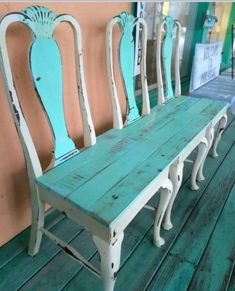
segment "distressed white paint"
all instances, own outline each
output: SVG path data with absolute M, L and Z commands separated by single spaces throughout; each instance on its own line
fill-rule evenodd
M 206 151 L 200 166 L 198 172 L 197 177 L 197 181 L 201 181 L 205 180 L 203 173 L 204 164 L 209 151 L 212 145 L 214 137 L 214 127 L 209 127 L 206 134 L 206 140 L 207 138 L 208 146 L 207 151 Z
M 65 22 L 69 24 L 72 28 L 74 33 L 75 53 L 76 59 L 77 77 L 79 94 L 79 100 L 81 111 L 83 123 L 84 143 L 86 147 L 94 145 L 96 142 L 96 136 L 94 126 L 92 119 L 89 105 L 85 80 L 84 74 L 83 55 L 81 32 L 80 26 L 76 19 L 69 15 L 62 15 L 56 18 L 56 25 L 60 24 L 61 22 Z
M 164 246 L 165 241 L 160 235 L 160 228 L 162 224 L 162 221 L 164 217 L 166 209 L 168 205 L 172 195 L 173 187 L 172 183 L 170 179 L 165 179 L 162 184 L 160 196 L 160 201 L 158 206 L 156 215 L 155 220 L 153 234 L 154 236 L 153 241 L 156 246 L 161 247 L 163 244 Z
M 191 177 L 191 189 L 194 190 L 198 190 L 199 188 L 196 182 L 199 169 L 203 163 L 204 157 L 208 151 L 208 142 L 206 138 L 203 138 L 199 145 L 198 146 L 198 150 L 197 157 L 196 157 L 192 172 Z
M 213 158 L 218 157 L 217 149 L 218 145 L 219 142 L 226 126 L 227 122 L 227 114 L 223 114 L 225 115 L 220 119 L 219 123 L 214 140 L 212 147 L 212 149 L 211 154 Z
M 123 231 L 122 233 L 116 234 L 111 238 L 110 242 L 105 241 L 100 238 L 96 236 L 93 236 L 93 240 L 96 245 L 97 248 L 100 256 L 101 262 L 101 276 L 103 280 L 104 284 L 104 291 L 112 291 L 114 287 L 115 282 L 119 268 L 120 264 L 121 252 L 121 248 L 124 235 Z
M 160 105 L 165 103 L 166 102 L 164 94 L 164 90 L 162 73 L 162 69 L 161 60 L 162 56 L 161 52 L 162 46 L 162 32 L 166 21 L 164 19 L 159 23 L 157 33 L 157 38 L 156 57 L 156 64 L 157 80 L 158 98 L 158 104 Z
M 177 194 L 181 185 L 183 176 L 183 171 L 184 163 L 179 160 L 176 161 L 170 168 L 169 177 L 173 185 L 173 188 L 172 195 L 169 202 L 162 225 L 165 230 L 168 230 L 172 228 L 173 226 L 171 220 L 171 215 L 173 204 L 175 200 Z
M 176 31 L 175 51 L 175 97 L 177 97 L 181 95 L 181 88 L 180 71 L 180 45 L 181 29 L 182 29 L 181 25 L 179 21 L 175 21 Z

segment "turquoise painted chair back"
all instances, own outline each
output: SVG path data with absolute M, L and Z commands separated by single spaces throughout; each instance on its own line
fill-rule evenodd
M 180 71 L 179 56 L 179 49 L 181 30 L 181 26 L 179 21 L 175 21 L 171 16 L 165 16 L 167 17 L 162 17 L 162 19 L 158 26 L 157 42 L 156 61 L 157 86 L 158 90 L 158 104 L 162 104 L 175 97 L 181 95 Z M 175 44 L 175 52 L 174 56 L 175 72 L 174 71 L 175 79 L 175 90 L 173 93 L 172 80 L 172 64 L 173 50 L 174 32 L 176 33 Z M 163 72 L 164 74 L 164 79 L 165 83 L 163 86 Z M 164 36 L 162 36 L 164 32 Z
M 120 129 L 140 118 L 141 114 L 144 115 L 149 114 L 150 110 L 148 88 L 146 74 L 146 57 L 147 35 L 147 26 L 144 20 L 140 18 L 136 18 L 132 15 L 126 12 L 122 12 L 119 16 L 114 17 L 107 25 L 107 37 L 106 41 L 107 47 L 107 59 L 109 78 L 109 85 L 111 94 L 113 110 L 113 127 Z M 113 63 L 113 48 L 112 50 L 113 28 L 118 23 L 121 30 L 121 35 L 118 52 L 119 58 L 119 65 L 123 83 L 126 99 L 126 115 L 124 125 L 123 122 L 115 81 Z M 135 84 L 134 64 L 135 56 L 135 46 L 134 29 L 139 26 L 141 33 L 141 73 L 142 95 L 143 100 L 142 105 L 142 113 L 140 114 L 136 104 L 134 83 Z
M 91 146 L 96 142 L 96 138 L 93 124 L 90 112 L 83 70 L 83 64 L 81 34 L 78 22 L 71 15 L 56 15 L 50 10 L 44 7 L 38 6 L 32 6 L 25 9 L 20 13 L 12 13 L 5 16 L 0 23 L 0 35 L 1 39 L 0 48 L 1 61 L 3 70 L 4 81 L 10 106 L 26 158 L 27 167 L 31 168 L 37 178 L 41 173 L 41 168 L 35 148 L 21 109 L 13 79 L 6 44 L 6 32 L 9 25 L 14 22 L 19 22 L 25 25 L 31 30 L 33 37 L 28 56 L 31 75 L 35 90 L 48 119 L 54 138 L 53 160 L 56 165 L 75 155 L 79 152 L 73 141 L 69 136 L 64 115 L 62 82 L 62 68 L 60 51 L 57 43 L 53 36 L 56 27 L 62 22 L 67 22 L 73 29 L 75 41 L 77 66 L 77 84 L 79 92 L 79 98 L 83 123 L 84 137 L 85 146 Z

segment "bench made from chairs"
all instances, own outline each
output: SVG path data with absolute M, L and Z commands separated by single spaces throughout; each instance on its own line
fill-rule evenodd
M 2 18 L 0 25 L 0 53 L 5 87 L 10 107 L 25 156 L 32 199 L 32 218 L 29 254 L 34 256 L 39 250 L 42 234 L 47 236 L 69 255 L 78 261 L 96 275 L 103 279 L 105 290 L 113 290 L 119 267 L 124 230 L 143 207 L 160 189 L 160 201 L 157 209 L 154 227 L 154 242 L 158 247 L 165 243 L 160 236 L 160 227 L 162 223 L 165 228 L 170 228 L 170 209 L 168 206 L 168 215 L 165 214 L 169 201 L 179 184 L 181 178 L 178 174 L 179 167 L 191 152 L 204 138 L 225 111 L 224 103 L 185 97 L 177 98 L 166 106 L 157 106 L 150 111 L 146 72 L 146 45 L 147 35 L 145 21 L 124 13 L 112 19 L 108 25 L 107 32 L 108 66 L 114 118 L 114 128 L 96 137 L 88 102 L 83 69 L 83 57 L 80 27 L 77 21 L 70 15 L 56 15 L 46 7 L 32 6 L 19 13 L 11 13 Z M 43 174 L 38 156 L 20 105 L 13 79 L 6 44 L 6 32 L 9 25 L 14 22 L 21 22 L 31 29 L 33 38 L 29 53 L 30 70 L 35 89 L 48 119 L 54 137 L 53 162 L 51 169 Z M 67 22 L 73 29 L 75 40 L 75 50 L 77 62 L 77 78 L 84 134 L 84 142 L 86 149 L 79 151 L 68 134 L 63 110 L 62 73 L 61 59 L 58 46 L 53 37 L 54 30 L 62 22 Z M 72 220 L 84 226 L 92 235 L 101 259 L 101 271 L 94 267 L 78 251 L 44 228 L 44 210 L 45 202 L 59 210 Z M 119 49 L 120 69 L 126 94 L 127 112 L 123 123 L 114 77 L 112 55 L 112 35 L 113 27 L 118 22 L 122 31 Z M 141 115 L 136 105 L 133 82 L 134 43 L 133 30 L 138 22 L 142 29 L 142 49 L 141 72 L 143 103 Z M 199 152 L 200 159 L 195 160 L 193 179 L 195 179 L 202 164 L 201 153 Z

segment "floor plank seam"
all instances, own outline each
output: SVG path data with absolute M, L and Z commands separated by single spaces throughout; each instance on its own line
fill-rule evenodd
M 66 218 L 64 217 L 66 216 L 59 214 L 57 218 L 52 221 L 47 227 L 49 230 L 53 228 L 59 223 Z M 23 252 L 28 248 L 28 243 L 26 247 L 27 248 L 22 249 L 18 252 L 17 252 L 5 262 L 0 266 L 0 272 L 1 270 L 1 269 L 13 260 L 19 255 Z M 28 228 L 27 228 L 23 231 L 27 231 Z M 29 232 L 28 236 L 28 238 L 30 234 Z M 15 239 L 13 238 L 11 241 L 12 241 Z
M 230 290 L 230 284 L 232 280 L 233 273 L 235 273 L 235 259 L 234 257 L 234 262 L 232 267 L 230 271 L 230 273 L 227 283 L 225 290 L 226 291 Z
M 195 266 L 196 268 L 194 273 L 192 277 L 188 286 L 187 291 L 191 290 L 190 289 L 190 286 L 195 274 L 197 271 L 204 254 L 205 254 L 205 252 L 210 241 L 215 229 L 218 222 L 220 218 L 224 208 L 226 204 L 232 189 L 233 189 L 235 182 L 235 176 L 232 184 L 229 190 L 223 205 L 219 213 L 218 218 L 217 218 L 214 226 L 211 232 L 207 242 L 198 262 Z
M 52 260 L 56 257 L 59 253 L 64 252 L 63 250 L 59 248 L 50 258 L 48 261 L 43 264 L 33 273 L 32 273 L 30 277 L 28 278 L 16 289 L 17 291 L 21 289 L 25 285 L 39 272 Z M 85 230 L 83 227 L 82 229 L 80 229 L 78 233 L 72 238 L 67 242 L 70 243 Z M 53 243 L 52 241 L 51 243 Z

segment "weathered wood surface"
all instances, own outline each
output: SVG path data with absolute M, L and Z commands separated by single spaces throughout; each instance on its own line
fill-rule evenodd
M 199 289 L 211 291 L 218 290 L 225 290 L 227 285 L 228 280 L 230 276 L 231 271 L 235 262 L 235 230 L 235 208 L 235 187 L 234 185 L 227 200 L 223 210 L 219 218 L 215 228 L 202 257 L 196 271 L 190 284 L 190 290 L 197 290 Z
M 59 253 L 60 249 L 49 240 L 45 237 L 42 241 L 40 255 L 38 256 L 36 262 L 34 257 L 27 255 L 27 250 L 25 247 L 23 252 L 21 252 L 17 255 L 2 268 L 0 272 L 0 290 L 15 290 L 24 283 L 31 275 L 36 273 L 45 265 L 55 256 Z M 60 224 L 58 223 L 50 230 L 54 233 L 64 240 L 64 241 L 69 242 L 77 236 L 81 232 L 83 228 L 77 224 L 67 219 L 63 219 Z M 13 275 L 14 271 L 16 275 L 19 271 L 19 276 L 14 276 L 14 280 L 12 280 Z
M 30 231 L 30 230 L 31 229 L 27 228 L 14 239 L 12 240 L 1 248 L 0 249 L 0 268 L 1 268 L 5 265 L 11 260 L 27 248 L 28 243 L 28 239 Z M 64 219 L 64 215 L 59 212 L 58 210 L 51 212 L 46 219 L 45 223 L 48 229 L 50 229 L 56 225 L 56 224 Z
M 199 210 L 198 201 L 206 194 L 205 189 L 216 181 L 215 172 L 222 175 L 222 166 L 228 156 L 226 156 L 234 140 L 235 122 L 233 122 L 225 132 L 219 150 L 219 156 L 216 160 L 209 157 L 206 162 L 207 165 L 206 180 L 202 182 L 201 189 L 197 192 L 190 191 L 188 187 L 189 177 L 191 168 L 190 164 L 185 164 L 184 183 L 177 198 L 173 211 L 175 218 L 176 225 L 171 231 L 164 234 L 166 241 L 166 245 L 160 249 L 156 249 L 152 243 L 152 235 L 153 213 L 145 209 L 141 211 L 126 230 L 123 246 L 122 259 L 122 267 L 119 273 L 115 290 L 120 290 L 127 289 L 133 291 L 140 290 L 144 290 L 150 279 L 154 278 L 156 271 L 161 269 L 161 264 L 164 258 L 168 259 L 168 251 L 180 238 L 179 234 L 194 208 Z M 67 286 L 65 290 L 77 290 L 77 285 L 82 290 L 102 290 L 102 282 L 61 252 L 52 258 L 41 252 L 32 260 L 28 261 L 28 257 L 25 250 L 18 260 L 14 262 L 17 257 L 13 255 L 11 268 L 4 268 L 0 269 L 0 277 L 8 271 L 12 275 L 8 277 L 8 282 L 13 281 L 5 290 L 14 290 L 20 288 L 23 290 L 28 290 L 32 289 L 41 290 L 47 286 L 51 290 L 58 290 Z M 99 263 L 98 255 L 90 239 L 89 235 L 82 231 L 71 243 L 76 247 L 80 245 L 82 248 L 81 252 L 97 266 Z M 14 249 L 14 243 L 17 242 L 17 238 L 0 249 L 0 257 L 9 247 Z M 21 260 L 26 262 L 24 268 L 29 271 L 19 273 L 18 262 Z M 206 205 L 210 206 L 210 201 L 205 198 Z M 24 249 L 27 243 L 27 238 L 21 240 L 25 242 Z M 53 243 L 47 241 L 47 247 Z M 156 204 L 156 196 L 152 204 Z M 12 276 L 18 279 L 12 281 Z M 137 267 L 141 261 L 141 268 Z M 0 282 L 0 289 L 2 289 L 1 280 Z M 60 230 L 63 231 L 63 223 Z M 197 242 L 200 244 L 200 237 Z M 74 225 L 69 226 L 74 229 Z M 43 261 L 41 257 L 46 257 Z M 58 274 L 58 271 L 64 270 Z M 22 280 L 19 279 L 20 275 Z
M 197 136 L 213 119 L 224 107 L 224 103 L 212 103 L 207 100 L 201 100 L 194 103 L 194 99 L 185 97 L 185 101 L 177 106 L 177 111 L 173 106 L 171 114 L 167 114 L 164 125 L 160 126 L 162 118 L 161 114 L 158 115 L 158 107 L 154 109 L 151 115 L 137 121 L 126 130 L 131 135 L 122 139 L 127 133 L 123 131 L 112 130 L 106 133 L 96 146 L 87 150 L 43 175 L 37 180 L 40 186 L 48 189 L 60 196 L 65 202 L 68 201 L 104 224 L 109 225 L 124 211 L 128 208 L 129 204 L 136 200 L 141 192 L 155 177 L 157 172 L 161 173 L 174 162 Z M 111 134 L 111 146 L 106 147 L 106 139 Z M 184 112 L 184 118 L 182 118 L 182 111 L 185 106 L 189 108 Z M 67 168 L 69 172 L 70 181 L 68 181 L 66 173 L 68 173 Z M 118 135 L 117 144 L 112 144 Z M 105 148 L 105 153 L 99 150 L 99 148 Z M 199 117 L 196 120 L 194 113 Z M 138 175 L 139 179 L 135 179 Z

